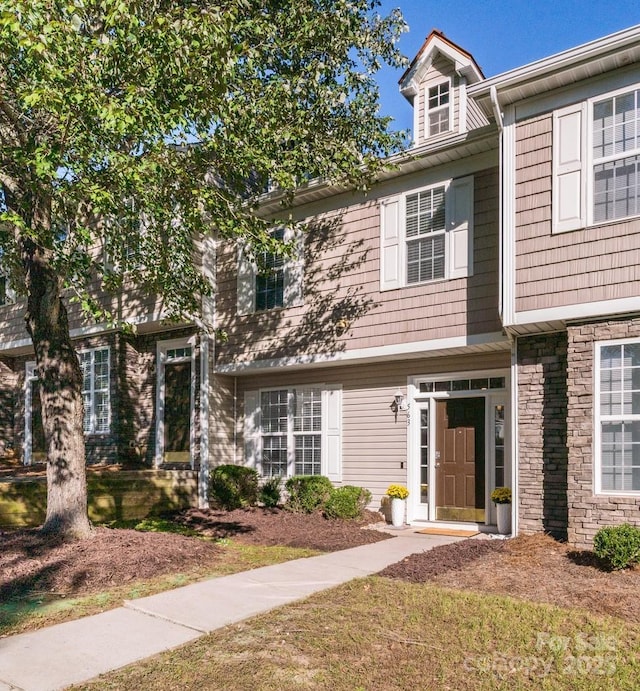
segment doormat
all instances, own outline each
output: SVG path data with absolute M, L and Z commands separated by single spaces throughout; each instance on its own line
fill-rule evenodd
M 471 537 L 479 534 L 478 530 L 449 529 L 444 528 L 427 528 L 416 531 L 417 533 L 431 535 L 449 536 L 464 537 Z

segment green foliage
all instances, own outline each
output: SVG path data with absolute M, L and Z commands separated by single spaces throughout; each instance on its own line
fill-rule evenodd
M 640 561 L 640 528 L 625 523 L 620 525 L 605 527 L 599 530 L 594 537 L 594 552 L 598 557 L 606 562 L 612 570 L 624 569 Z
M 216 467 L 210 472 L 209 489 L 209 498 L 215 506 L 227 510 L 232 510 L 249 506 L 253 506 L 257 503 L 258 495 L 258 474 L 254 469 L 230 464 Z
M 496 487 L 493 491 L 491 495 L 491 501 L 497 504 L 510 504 L 512 501 L 512 492 L 510 488 L 506 487 Z
M 281 477 L 272 477 L 264 481 L 259 490 L 258 500 L 267 508 L 273 508 L 279 505 L 281 498 Z
M 348 485 L 334 489 L 331 495 L 324 505 L 324 512 L 327 517 L 347 519 L 360 517 L 371 500 L 371 493 L 366 488 Z
M 80 306 L 98 318 L 103 308 L 87 290 L 87 275 L 98 275 L 108 293 L 120 290 L 123 280 L 165 297 L 164 305 L 173 316 L 191 316 L 198 308 L 200 294 L 208 288 L 193 263 L 194 238 L 213 227 L 224 237 L 242 237 L 259 246 L 269 245 L 269 223 L 254 213 L 268 181 L 289 197 L 301 183 L 318 177 L 365 187 L 382 165 L 380 158 L 398 149 L 405 135 L 388 132 L 389 119 L 377 114 L 378 89 L 373 78 L 384 62 L 398 68 L 407 63 L 394 46 L 406 25 L 397 9 L 388 18 L 377 15 L 377 0 L 287 0 L 277 3 L 249 3 L 239 0 L 220 3 L 120 0 L 55 2 L 51 0 L 0 0 L 0 68 L 5 77 L 0 95 L 0 191 L 5 193 L 1 218 L 12 231 L 0 234 L 4 265 L 12 266 L 12 285 L 19 291 L 26 292 L 21 242 L 27 236 L 77 296 Z M 90 251 L 100 246 L 108 252 Z
M 333 492 L 333 486 L 331 482 L 327 477 L 318 475 L 302 475 L 292 477 L 287 480 L 285 485 L 289 496 L 285 505 L 291 511 L 302 513 L 311 513 L 316 510 L 323 507 Z

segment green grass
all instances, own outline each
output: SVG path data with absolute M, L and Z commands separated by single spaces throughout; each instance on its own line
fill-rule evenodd
M 357 580 L 248 621 L 222 629 L 181 648 L 105 676 L 82 689 L 205 689 L 280 691 L 293 688 L 349 690 L 464 689 L 562 689 L 582 691 L 593 689 L 637 689 L 640 676 L 640 627 L 618 619 L 593 616 L 584 611 L 520 601 L 511 598 L 455 591 L 428 584 L 417 585 L 375 577 Z
M 11 635 L 94 614 L 121 606 L 123 600 L 140 598 L 209 578 L 218 577 L 295 559 L 318 555 L 315 550 L 277 546 L 253 546 L 240 544 L 228 539 L 216 541 L 221 551 L 215 562 L 201 564 L 183 573 L 175 573 L 113 587 L 79 597 L 69 596 L 64 597 L 34 592 L 32 596 L 22 596 L 0 602 L 0 636 Z M 145 531 L 178 533 L 203 539 L 202 535 L 191 529 L 163 518 L 148 518 L 143 520 L 121 521 L 109 523 L 109 527 L 132 528 Z

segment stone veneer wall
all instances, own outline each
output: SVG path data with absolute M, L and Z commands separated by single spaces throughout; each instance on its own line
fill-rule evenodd
M 640 496 L 594 495 L 594 457 L 593 453 L 594 411 L 594 344 L 599 341 L 633 338 L 640 338 L 640 316 L 636 318 L 575 325 L 568 328 L 568 398 L 569 402 L 568 429 L 569 463 L 568 484 L 569 542 L 580 547 L 592 547 L 592 538 L 600 527 L 626 522 L 640 526 Z
M 517 338 L 518 392 L 518 453 L 519 475 L 519 529 L 524 533 L 543 531 L 548 532 L 559 538 L 566 538 L 568 523 L 567 488 L 567 383 L 567 334 L 563 332 Z

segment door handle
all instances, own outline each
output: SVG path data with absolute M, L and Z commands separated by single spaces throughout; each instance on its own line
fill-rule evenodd
M 440 467 L 441 464 L 438 462 L 436 462 L 435 467 Z

